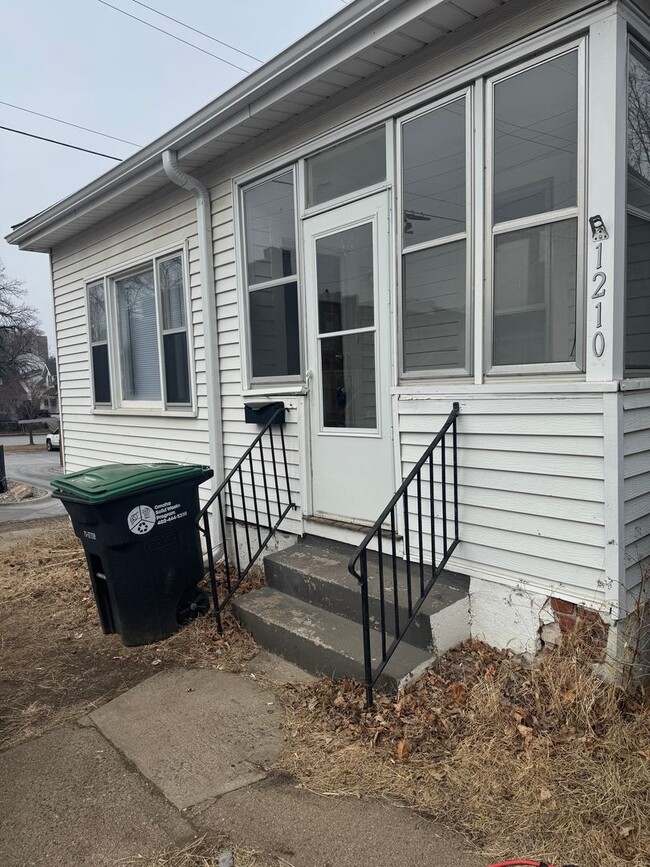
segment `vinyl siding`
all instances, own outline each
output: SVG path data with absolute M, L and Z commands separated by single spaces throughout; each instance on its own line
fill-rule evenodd
M 647 595 L 647 578 L 643 581 L 650 567 L 650 390 L 644 391 L 629 391 L 623 393 L 624 454 L 623 462 L 624 480 L 625 562 L 626 581 L 629 609 L 633 608 L 641 594 L 642 582 L 646 585 L 643 589 Z

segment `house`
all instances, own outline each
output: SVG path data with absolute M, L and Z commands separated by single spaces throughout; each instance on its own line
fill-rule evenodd
M 52 267 L 65 464 L 68 472 L 104 462 L 174 460 L 210 463 L 218 486 L 263 429 L 253 423 L 264 401 L 284 404 L 283 444 L 274 481 L 288 484 L 287 514 L 271 543 L 330 539 L 330 562 L 360 541 L 448 420 L 450 427 L 371 540 L 409 582 L 408 612 L 418 605 L 410 590 L 442 550 L 453 601 L 428 614 L 438 650 L 470 635 L 518 652 L 532 652 L 579 616 L 599 622 L 608 657 L 629 664 L 639 641 L 650 549 L 650 9 L 638 0 L 356 0 L 185 121 L 88 185 L 15 228 L 7 239 L 22 249 L 49 253 Z M 238 551 L 257 547 L 265 493 L 259 455 L 252 455 L 211 515 L 213 535 L 239 533 Z M 276 585 L 248 615 L 253 626 L 274 615 L 266 634 L 279 633 L 293 617 L 279 604 Z M 371 621 L 390 633 L 389 588 L 370 595 Z M 309 579 L 292 591 L 312 608 L 326 591 Z M 294 640 L 294 657 L 303 652 L 309 629 Z
M 18 419 L 33 419 L 42 414 L 49 415 L 57 410 L 56 371 L 51 369 L 52 361 L 34 352 L 23 352 L 15 358 L 11 374 L 0 380 L 0 415 L 7 421 L 14 421 Z M 45 341 L 45 349 L 47 353 L 47 338 L 38 334 L 40 346 L 43 346 L 41 339 Z

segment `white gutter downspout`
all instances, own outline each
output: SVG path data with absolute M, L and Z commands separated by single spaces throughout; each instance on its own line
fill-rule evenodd
M 212 492 L 220 485 L 224 477 L 224 461 L 219 360 L 218 356 L 216 295 L 214 272 L 210 193 L 203 183 L 180 168 L 178 163 L 176 150 L 165 150 L 162 155 L 163 168 L 168 178 L 177 185 L 193 193 L 196 201 L 197 228 L 204 334 L 204 345 L 206 372 L 207 408 L 209 439 L 209 462 L 214 471 Z M 212 540 L 214 549 L 221 549 L 221 530 L 218 521 L 212 518 Z

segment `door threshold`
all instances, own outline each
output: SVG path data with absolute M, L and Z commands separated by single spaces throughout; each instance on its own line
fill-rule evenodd
M 359 545 L 373 525 L 368 522 L 328 518 L 316 515 L 305 517 L 303 522 L 305 534 L 323 537 L 355 545 Z M 391 538 L 390 530 L 386 526 L 382 530 L 382 537 Z M 395 541 L 402 541 L 402 536 L 396 532 Z

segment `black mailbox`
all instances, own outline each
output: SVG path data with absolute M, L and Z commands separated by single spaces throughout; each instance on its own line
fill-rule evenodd
M 277 411 L 272 423 L 276 424 L 284 424 L 286 412 L 283 400 L 267 402 L 250 402 L 245 404 L 245 422 L 248 424 L 253 424 L 262 426 L 267 424 Z

